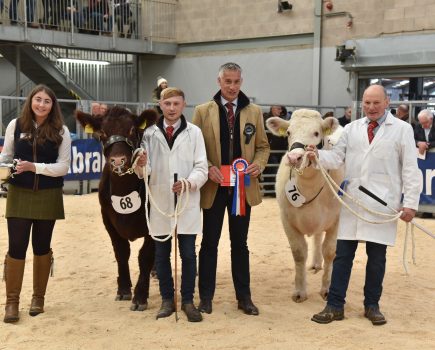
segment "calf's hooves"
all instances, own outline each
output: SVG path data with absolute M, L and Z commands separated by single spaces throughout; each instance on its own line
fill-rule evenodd
M 132 304 L 130 308 L 131 311 L 145 311 L 147 309 L 148 305 L 148 303 L 146 302 L 142 304 L 132 303 Z
M 131 300 L 132 298 L 132 296 L 131 292 L 130 294 L 122 294 L 118 293 L 116 296 L 115 301 L 120 301 Z

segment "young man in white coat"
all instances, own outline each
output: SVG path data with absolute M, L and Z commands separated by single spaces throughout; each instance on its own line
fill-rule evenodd
M 179 180 L 174 183 L 174 173 L 180 178 L 188 179 L 189 202 L 184 210 L 178 218 L 177 229 L 178 241 L 182 265 L 181 289 L 182 303 L 182 309 L 190 322 L 198 322 L 202 320 L 201 314 L 194 304 L 193 299 L 197 270 L 195 246 L 196 235 L 201 232 L 200 189 L 208 179 L 208 169 L 205 145 L 201 131 L 198 127 L 186 121 L 182 113 L 186 104 L 184 94 L 180 89 L 170 87 L 163 90 L 159 104 L 163 114 L 156 124 L 146 130 L 141 144 L 146 152 L 140 158 L 138 166 L 147 165 L 150 176 L 149 181 L 150 190 L 160 210 L 166 213 L 174 213 L 174 193 L 180 194 L 183 183 Z M 156 317 L 161 318 L 170 316 L 175 310 L 174 299 L 174 284 L 170 259 L 172 238 L 163 242 L 159 240 L 155 242 L 156 249 L 155 262 L 162 301 L 161 307 Z M 152 204 L 150 210 L 150 234 L 154 237 L 164 238 L 171 234 L 175 219 L 162 215 Z M 180 202 L 181 207 L 185 206 Z
M 412 126 L 395 117 L 387 111 L 389 100 L 384 88 L 379 85 L 371 85 L 365 91 L 363 97 L 363 109 L 365 117 L 346 125 L 337 145 L 330 151 L 323 150 L 317 151 L 314 146 L 308 146 L 309 158 L 314 160 L 314 152 L 318 152 L 320 162 L 326 169 L 334 169 L 345 163 L 345 178 L 348 182 L 346 190 L 351 196 L 357 199 L 370 209 L 391 214 L 390 210 L 362 192 L 357 189 L 362 185 L 386 202 L 389 206 L 402 211 L 401 220 L 408 222 L 412 220 L 418 208 L 420 189 L 420 177 L 417 161 Z M 367 257 L 364 293 L 364 316 L 370 320 L 373 325 L 382 325 L 387 322 L 379 307 L 385 268 L 387 246 L 395 245 L 397 222 L 382 224 L 370 224 L 356 217 L 343 206 L 341 210 L 338 234 L 336 254 L 333 264 L 332 278 L 325 309 L 312 317 L 312 321 L 319 323 L 327 323 L 344 318 L 344 304 L 356 249 L 360 241 L 365 241 Z M 346 200 L 349 205 L 362 216 L 374 222 L 385 218 L 368 214 L 355 205 Z M 401 202 L 403 192 L 403 204 Z

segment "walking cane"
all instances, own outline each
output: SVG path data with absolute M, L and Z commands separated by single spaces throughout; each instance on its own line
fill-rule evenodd
M 177 297 L 178 293 L 177 282 L 178 281 L 177 274 L 177 256 L 178 258 L 177 249 L 178 242 L 177 235 L 177 227 L 175 227 L 174 232 L 174 261 L 175 265 L 174 268 L 174 294 L 175 314 L 175 318 L 176 322 L 178 322 L 177 303 Z M 174 210 L 176 209 L 177 203 L 177 194 L 175 191 L 174 196 Z M 178 180 L 178 174 L 174 172 L 174 185 Z
M 398 213 L 398 211 L 391 207 L 384 201 L 370 191 L 366 188 L 364 186 L 360 185 L 358 189 L 378 202 L 389 209 L 395 213 Z M 419 224 L 413 219 L 409 222 L 413 224 L 418 228 L 430 236 L 435 239 L 435 235 Z

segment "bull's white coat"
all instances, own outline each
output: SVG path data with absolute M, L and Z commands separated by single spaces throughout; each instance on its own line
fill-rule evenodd
M 322 267 L 322 260 L 324 260 L 324 270 L 320 292 L 321 296 L 325 299 L 329 290 L 333 260 L 335 256 L 336 242 L 340 204 L 326 184 L 319 170 L 309 166 L 304 169 L 302 174 L 298 174 L 290 165 L 300 166 L 301 159 L 306 150 L 298 148 L 286 153 L 281 160 L 276 179 L 276 196 L 279 203 L 282 223 L 290 245 L 295 263 L 295 289 L 291 298 L 296 302 L 302 302 L 307 299 L 306 278 L 306 263 L 308 252 L 305 236 L 312 236 L 314 244 L 313 255 L 313 260 L 310 268 L 319 271 Z M 329 140 L 329 135 L 339 128 L 338 121 L 333 117 L 323 120 L 317 111 L 301 109 L 294 112 L 289 122 L 279 118 L 268 118 L 267 123 L 268 129 L 276 135 L 282 136 L 287 134 L 290 148 L 296 141 L 306 145 L 318 145 L 323 139 L 325 147 L 331 147 Z M 306 203 L 300 207 L 294 207 L 289 201 L 286 195 L 285 186 L 290 177 L 295 181 L 300 192 L 306 199 Z M 343 176 L 343 168 L 329 172 L 336 183 L 341 183 Z

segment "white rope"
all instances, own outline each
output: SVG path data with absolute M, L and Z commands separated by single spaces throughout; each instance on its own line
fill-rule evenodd
M 320 163 L 316 154 L 315 159 L 317 164 L 326 182 L 334 195 L 339 201 L 342 204 L 353 214 L 362 220 L 368 223 L 375 224 L 382 224 L 392 222 L 397 220 L 401 217 L 402 211 L 399 212 L 389 207 L 388 208 L 396 214 L 390 214 L 386 213 L 378 212 L 366 207 L 359 201 L 351 196 L 343 190 L 338 185 Z M 354 210 L 344 201 L 341 198 L 337 192 L 338 191 L 348 198 L 361 208 L 372 214 L 390 218 L 382 221 L 375 221 L 369 220 L 360 215 Z M 409 224 L 407 221 L 406 228 L 403 253 L 403 266 L 407 275 L 409 275 L 407 263 L 407 245 L 409 233 Z M 415 224 L 411 223 L 412 254 L 413 263 L 415 266 L 415 243 L 414 228 Z
M 159 238 L 152 235 L 151 236 L 155 241 L 164 242 L 174 237 L 178 221 L 178 218 L 185 210 L 189 201 L 189 183 L 187 179 L 183 178 L 179 179 L 181 183 L 182 187 L 173 213 L 166 213 L 161 210 L 155 200 L 151 193 L 148 183 L 148 172 L 145 164 L 142 168 L 142 172 L 146 190 L 145 197 L 145 211 L 146 221 L 149 228 L 150 226 L 150 222 L 148 210 L 148 203 L 151 202 L 151 205 L 162 215 L 168 218 L 174 218 L 174 224 L 169 235 L 164 238 Z M 139 155 L 143 153 L 143 149 L 139 149 L 134 152 L 134 156 Z M 139 157 L 136 158 L 131 168 L 136 168 Z M 185 198 L 184 203 L 183 201 L 184 195 L 185 193 Z M 180 202 L 184 204 L 180 207 Z
M 396 214 L 390 214 L 376 211 L 366 207 L 363 203 L 356 199 L 351 196 L 343 190 L 341 189 L 339 185 L 335 183 L 331 176 L 319 162 L 316 155 L 316 161 L 321 172 L 325 180 L 332 192 L 339 202 L 343 205 L 353 214 L 362 220 L 368 223 L 375 224 L 383 224 L 395 221 L 401 216 L 402 212 L 396 212 Z M 371 214 L 386 217 L 388 217 L 388 219 L 380 221 L 375 221 L 367 219 L 359 214 L 353 209 L 338 195 L 337 191 L 341 192 L 345 196 L 355 203 L 358 206 Z

